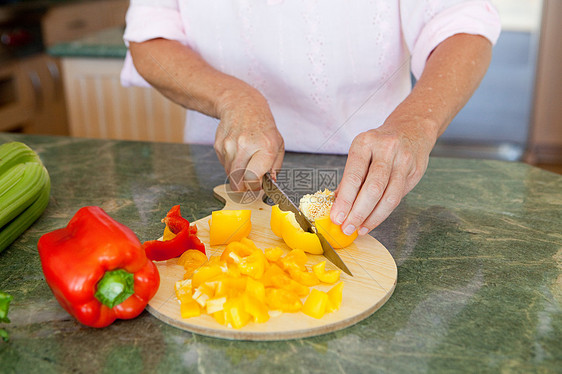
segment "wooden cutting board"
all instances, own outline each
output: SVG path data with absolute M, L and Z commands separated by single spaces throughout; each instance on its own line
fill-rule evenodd
M 394 259 L 383 245 L 371 236 L 367 235 L 357 238 L 353 244 L 337 251 L 354 276 L 352 277 L 342 272 L 341 279 L 344 283 L 342 304 L 340 310 L 327 314 L 319 320 L 301 313 L 285 313 L 271 318 L 264 324 L 251 323 L 240 329 L 229 328 L 221 325 L 208 315 L 186 319 L 181 319 L 179 303 L 175 296 L 174 288 L 175 282 L 182 279 L 185 269 L 177 264 L 177 259 L 156 262 L 161 278 L 161 283 L 157 293 L 147 306 L 147 310 L 157 318 L 178 328 L 204 335 L 228 339 L 249 340 L 280 340 L 314 336 L 339 330 L 352 325 L 370 316 L 389 299 L 395 287 L 397 279 L 397 269 Z M 274 246 L 278 246 L 289 252 L 288 248 L 283 241 L 275 236 L 269 226 L 271 207 L 263 202 L 263 191 L 242 193 L 232 192 L 227 184 L 214 187 L 215 196 L 226 203 L 224 209 L 251 209 L 252 230 L 248 237 L 261 249 Z M 198 236 L 206 245 L 208 257 L 221 254 L 225 246 L 209 246 L 209 216 L 194 222 L 198 228 Z M 325 260 L 324 256 L 308 254 L 309 266 Z M 329 290 L 333 285 L 320 285 L 314 287 L 324 291 Z M 335 269 L 334 265 L 327 261 L 326 270 Z

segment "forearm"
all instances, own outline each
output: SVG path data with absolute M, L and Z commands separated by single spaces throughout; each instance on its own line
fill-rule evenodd
M 485 38 L 477 35 L 457 34 L 447 39 L 437 46 L 428 59 L 424 71 L 410 94 L 396 109 L 389 117 L 385 124 L 392 126 L 397 123 L 419 123 L 426 133 L 436 140 L 445 130 L 455 116 L 466 103 L 475 91 L 485 74 L 490 62 L 492 53 L 492 44 Z M 412 121 L 403 121 L 409 117 Z M 401 121 L 394 121 L 400 117 Z
M 248 102 L 261 102 L 266 103 L 265 98 L 255 89 L 241 80 L 218 71 L 212 67 L 190 48 L 176 41 L 158 38 L 139 43 L 131 42 L 129 47 L 135 67 L 142 77 L 165 96 L 185 108 L 195 110 L 218 119 L 231 106 L 234 99 L 242 103 L 246 98 Z

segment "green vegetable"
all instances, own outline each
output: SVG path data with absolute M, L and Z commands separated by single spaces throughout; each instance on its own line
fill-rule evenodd
M 2 251 L 22 234 L 43 212 L 48 205 L 50 192 L 50 179 L 46 169 L 35 152 L 26 145 L 20 142 L 13 142 L 0 145 L 0 252 Z
M 0 323 L 10 323 L 10 318 L 9 320 L 8 315 L 9 305 L 12 299 L 12 296 L 1 291 L 0 292 Z M 1 338 L 5 341 L 9 341 L 9 336 L 7 332 L 3 329 L 0 328 L 0 338 Z

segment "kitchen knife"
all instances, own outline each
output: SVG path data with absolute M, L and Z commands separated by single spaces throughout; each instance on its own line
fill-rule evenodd
M 290 211 L 294 213 L 296 220 L 304 231 L 314 233 L 319 239 L 324 253 L 323 254 L 327 259 L 350 276 L 353 276 L 351 272 L 339 256 L 335 250 L 324 237 L 324 236 L 316 232 L 312 224 L 289 197 L 278 185 L 269 172 L 264 175 L 262 182 L 262 187 L 266 195 L 276 204 L 278 204 L 280 209 L 284 211 Z

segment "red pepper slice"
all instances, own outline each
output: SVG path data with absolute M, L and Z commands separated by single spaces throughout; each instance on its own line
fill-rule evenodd
M 158 240 L 147 241 L 143 243 L 143 247 L 149 259 L 155 261 L 161 261 L 173 258 L 178 257 L 186 251 L 190 249 L 195 249 L 200 251 L 205 254 L 205 246 L 196 235 L 198 228 L 194 225 L 190 225 L 189 221 L 181 216 L 180 205 L 176 205 L 170 209 L 163 221 L 176 236 L 169 240 L 164 241 Z
M 38 248 L 44 274 L 47 282 L 59 303 L 82 324 L 93 327 L 104 327 L 110 325 L 116 319 L 130 319 L 139 315 L 144 309 L 149 301 L 158 290 L 160 279 L 157 268 L 146 256 L 139 240 L 131 229 L 114 220 L 99 207 L 84 207 L 79 210 L 65 227 L 46 234 L 39 239 Z

